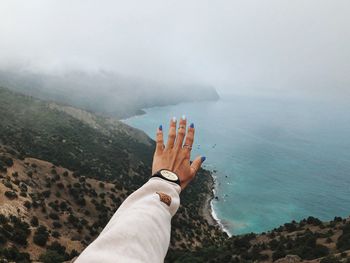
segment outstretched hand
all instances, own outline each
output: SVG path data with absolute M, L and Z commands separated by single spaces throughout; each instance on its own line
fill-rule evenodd
M 177 174 L 180 180 L 181 188 L 184 189 L 195 176 L 201 165 L 205 161 L 205 157 L 198 156 L 191 164 L 190 159 L 192 147 L 194 139 L 195 128 L 193 123 L 189 126 L 186 134 L 186 119 L 184 115 L 180 120 L 178 130 L 176 133 L 177 122 L 175 116 L 170 122 L 170 126 L 168 138 L 166 146 L 164 145 L 163 132 L 162 126 L 160 125 L 157 131 L 156 140 L 156 149 L 154 155 L 152 169 L 152 174 L 153 174 L 162 169 L 167 169 Z M 183 143 L 185 139 L 185 143 Z

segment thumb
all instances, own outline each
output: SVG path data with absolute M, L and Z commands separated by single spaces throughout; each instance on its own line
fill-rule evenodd
M 199 156 L 192 162 L 191 167 L 191 176 L 193 177 L 195 176 L 197 172 L 200 168 L 202 164 L 206 159 L 206 157 L 204 156 Z

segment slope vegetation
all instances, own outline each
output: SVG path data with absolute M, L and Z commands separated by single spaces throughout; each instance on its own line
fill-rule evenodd
M 2 185 L 0 190 L 1 200 L 1 213 L 5 228 L 14 229 L 16 224 L 23 228 L 22 242 L 18 242 L 6 231 L 2 233 L 2 256 L 14 261 L 12 255 L 18 255 L 17 262 L 23 257 L 25 261 L 29 259 L 36 259 L 47 252 L 49 257 L 56 250 L 50 246 L 64 246 L 67 254 L 72 257 L 93 240 L 126 196 L 147 181 L 151 172 L 150 168 L 154 144 L 145 134 L 111 118 L 105 118 L 74 108 L 46 102 L 0 88 L 0 141 L 2 158 L 0 162 Z M 182 205 L 173 221 L 174 228 L 172 236 L 170 253 L 175 250 L 193 251 L 199 247 L 222 243 L 226 236 L 217 227 L 210 225 L 201 215 L 211 192 L 212 178 L 207 171 L 201 170 L 199 175 L 190 188 L 182 193 Z M 47 236 L 45 245 L 39 245 L 34 242 L 34 235 L 39 230 L 39 236 Z M 39 222 L 32 225 L 31 220 L 36 217 Z M 61 202 L 68 205 L 61 209 Z

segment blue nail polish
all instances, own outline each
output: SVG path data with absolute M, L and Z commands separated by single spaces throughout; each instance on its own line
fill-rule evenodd
M 206 157 L 204 156 L 201 157 L 201 162 L 203 163 L 206 159 Z
M 191 123 L 190 126 L 192 128 L 194 128 L 194 123 Z
M 162 131 L 162 125 L 160 125 L 159 128 L 160 131 Z

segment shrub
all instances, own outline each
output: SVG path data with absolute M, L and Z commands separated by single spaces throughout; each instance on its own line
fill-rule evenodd
M 52 250 L 57 252 L 62 255 L 66 253 L 66 248 L 56 241 L 55 240 L 52 244 L 47 247 L 50 250 Z
M 1 156 L 0 161 L 4 166 L 11 167 L 13 166 L 13 162 L 12 158 L 4 156 Z
M 345 224 L 342 229 L 343 233 L 342 234 L 338 239 L 337 244 L 337 248 L 342 252 L 350 249 L 350 222 L 346 224 Z
M 60 233 L 57 231 L 53 231 L 52 233 L 52 237 L 57 238 L 61 237 L 60 236 Z
M 78 256 L 79 254 L 77 250 L 73 249 L 70 254 L 69 258 L 71 259 Z
M 0 224 L 6 224 L 8 221 L 7 217 L 5 215 L 1 214 L 0 215 Z
M 24 202 L 24 206 L 28 209 L 32 208 L 31 207 L 31 202 L 27 200 L 27 201 Z
M 349 250 L 350 248 L 350 234 L 342 234 L 339 238 L 336 245 L 338 249 L 342 252 L 346 250 Z
M 11 221 L 13 225 L 11 238 L 11 240 L 20 245 L 27 245 L 27 237 L 29 236 L 30 232 L 29 225 L 25 222 L 21 221 L 20 218 L 19 218 L 15 216 L 10 216 Z
M 62 211 L 65 211 L 66 210 L 68 206 L 66 202 L 64 201 L 62 201 L 59 206 Z
M 284 226 L 287 232 L 293 232 L 297 230 L 297 228 L 296 224 L 292 223 L 286 223 Z
M 65 261 L 65 259 L 64 255 L 59 254 L 57 251 L 49 250 L 46 251 L 46 252 L 40 255 L 39 260 L 43 262 L 44 263 L 60 263 L 64 261 Z
M 16 193 L 13 191 L 7 191 L 6 190 L 5 195 L 8 199 L 12 200 L 18 197 Z
M 12 189 L 13 189 L 12 183 L 10 181 L 7 180 L 3 183 L 7 188 Z
M 49 198 L 51 194 L 51 191 L 49 190 L 45 190 L 47 191 L 43 191 L 41 194 L 44 196 L 42 197 Z
M 49 215 L 50 218 L 54 220 L 59 220 L 59 218 L 58 214 L 51 212 Z
M 64 184 L 60 182 L 58 184 L 57 182 L 57 186 L 59 189 L 63 189 L 64 188 Z
M 318 226 L 322 224 L 322 221 L 317 218 L 316 218 L 312 216 L 311 216 L 309 217 L 308 217 L 306 221 L 308 225 L 309 224 L 313 225 Z
M 281 248 L 277 249 L 273 254 L 272 257 L 273 261 L 274 261 L 281 258 L 285 257 L 286 255 L 285 250 L 284 252 L 283 248 Z
M 34 234 L 33 239 L 34 243 L 40 246 L 45 246 L 49 237 L 49 234 L 45 226 L 39 226 Z
M 0 162 L 0 170 L 1 172 L 5 172 L 6 173 L 7 172 L 7 168 Z
M 338 216 L 334 217 L 333 223 L 334 222 L 342 222 L 343 218 L 342 220 L 342 217 L 336 217 Z
M 53 227 L 56 228 L 61 228 L 62 226 L 62 224 L 60 222 L 56 221 L 53 222 Z
M 1 251 L 1 253 L 5 259 L 9 260 L 9 261 L 27 263 L 25 262 L 30 262 L 30 255 L 27 253 L 22 253 L 15 247 L 9 247 L 11 248 L 6 248 Z M 8 262 L 7 261 L 3 261 L 6 262 Z
M 33 216 L 30 221 L 31 225 L 34 227 L 38 226 L 38 222 L 39 224 L 38 219 L 36 216 Z

